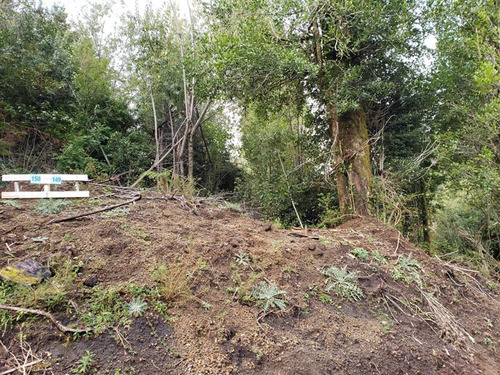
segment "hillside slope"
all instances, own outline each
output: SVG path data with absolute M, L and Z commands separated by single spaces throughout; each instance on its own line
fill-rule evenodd
M 41 360 L 32 369 L 33 373 L 66 374 L 70 372 L 111 374 L 498 374 L 500 366 L 500 319 L 499 280 L 486 279 L 478 272 L 431 257 L 402 238 L 398 232 L 371 218 L 355 219 L 333 230 L 282 230 L 233 210 L 226 203 L 206 201 L 195 206 L 183 200 L 162 199 L 151 194 L 130 206 L 58 224 L 45 224 L 50 219 L 93 210 L 118 201 L 100 192 L 101 198 L 72 203 L 60 214 L 41 214 L 34 210 L 40 202 L 19 201 L 20 209 L 4 204 L 0 206 L 2 245 L 0 267 L 30 258 L 49 264 L 55 275 L 36 286 L 27 288 L 0 281 L 0 303 L 43 309 L 52 312 L 62 323 L 95 329 L 90 333 L 77 338 L 60 332 L 45 318 L 0 311 L 3 330 L 0 334 L 0 373 L 30 361 Z M 347 272 L 356 271 L 357 284 L 350 282 L 348 273 L 335 284 L 334 274 L 341 274 L 344 266 Z M 287 294 L 271 293 L 274 285 Z M 324 272 L 334 265 L 338 270 L 330 269 L 330 279 Z

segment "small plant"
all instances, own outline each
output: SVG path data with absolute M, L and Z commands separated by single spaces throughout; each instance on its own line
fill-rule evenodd
M 11 200 L 2 200 L 1 203 L 5 205 L 10 206 L 14 208 L 19 210 L 23 207 L 16 202 Z
M 81 357 L 78 362 L 77 366 L 73 368 L 71 372 L 73 373 L 80 374 L 88 374 L 95 361 L 94 359 L 95 355 L 91 351 L 87 350 L 86 349 L 86 354 Z
M 104 212 L 103 215 L 109 217 L 122 217 L 127 216 L 130 212 L 130 211 L 129 207 L 121 207 L 108 211 Z
M 252 297 L 257 300 L 257 304 L 262 306 L 264 313 L 266 313 L 271 309 L 278 309 L 282 311 L 286 308 L 286 300 L 285 302 L 286 290 L 280 290 L 277 285 L 273 283 L 262 282 L 255 286 L 252 292 Z
M 246 267 L 249 266 L 251 259 L 249 255 L 249 254 L 242 252 L 238 252 L 240 253 L 236 254 L 235 259 L 237 265 L 240 266 Z
M 372 256 L 375 260 L 381 264 L 387 264 L 387 259 L 383 256 L 380 254 L 378 250 L 374 250 L 373 252 L 372 250 Z
M 414 281 L 420 286 L 422 285 L 422 281 L 420 276 L 418 272 L 421 268 L 421 267 L 417 260 L 413 259 L 411 253 L 407 256 L 401 256 L 398 260 L 396 265 L 392 271 L 392 276 L 395 281 L 402 280 L 409 284 Z
M 334 242 L 330 239 L 324 238 L 320 238 L 319 241 L 322 244 L 329 245 L 327 244 L 331 244 Z
M 229 202 L 225 202 L 225 203 L 227 207 L 230 211 L 239 212 L 243 212 L 243 210 L 239 203 L 235 203 Z
M 208 311 L 211 310 L 212 306 L 211 304 L 205 301 L 202 301 L 201 304 L 202 304 L 202 308 Z
M 322 271 L 322 274 L 327 277 L 326 281 L 327 285 L 325 289 L 327 292 L 332 291 L 341 297 L 345 298 L 352 301 L 356 301 L 360 300 L 363 296 L 362 290 L 358 287 L 357 282 L 357 271 L 349 272 L 345 266 L 341 269 L 333 266 Z
M 41 199 L 38 206 L 35 209 L 36 211 L 48 214 L 56 214 L 62 212 L 71 202 L 63 200 L 54 200 L 50 199 L 48 200 L 44 199 Z
M 365 260 L 368 258 L 369 254 L 365 249 L 361 248 L 354 248 L 354 249 L 350 251 L 350 254 L 361 260 Z
M 320 293 L 319 296 L 320 301 L 324 304 L 331 304 L 332 302 L 332 300 L 330 296 L 324 293 Z
M 176 299 L 182 297 L 187 297 L 191 295 L 190 287 L 192 283 L 192 278 L 189 276 L 187 266 L 181 263 L 174 263 L 167 266 L 166 264 L 156 265 L 152 272 L 152 278 L 157 284 L 157 288 L 159 293 L 166 301 L 171 302 Z
M 139 297 L 138 297 L 129 302 L 127 306 L 127 310 L 128 314 L 135 317 L 139 317 L 143 315 L 144 312 L 147 308 L 147 304 L 144 300 Z
M 282 275 L 286 278 L 290 278 L 292 274 L 298 274 L 298 273 L 295 269 L 290 266 L 284 266 L 281 271 Z

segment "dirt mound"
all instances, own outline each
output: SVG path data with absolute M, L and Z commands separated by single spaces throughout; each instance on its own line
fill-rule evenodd
M 43 225 L 57 215 L 36 213 L 37 202 L 21 202 L 21 210 L 6 204 L 0 207 L 2 245 L 0 267 L 29 258 L 51 266 L 57 277 L 67 270 L 68 285 L 56 303 L 53 292 L 46 299 L 40 290 L 47 281 L 31 289 L 38 297 L 35 303 L 21 288 L 3 284 L 3 299 L 12 302 L 13 292 L 21 305 L 48 309 L 64 323 L 95 328 L 87 337 L 70 337 L 59 332 L 43 318 L 3 312 L 0 355 L 0 372 L 21 366 L 25 358 L 40 359 L 38 370 L 62 375 L 70 372 L 111 374 L 499 374 L 500 312 L 498 280 L 486 279 L 478 272 L 431 257 L 405 240 L 399 233 L 373 218 L 358 218 L 332 230 L 281 230 L 254 219 L 226 203 L 206 201 L 195 206 L 189 202 L 165 199 L 151 195 L 130 206 L 59 224 Z M 100 198 L 75 203 L 57 216 L 63 217 L 116 203 L 104 195 Z M 36 243 L 32 238 L 47 239 Z

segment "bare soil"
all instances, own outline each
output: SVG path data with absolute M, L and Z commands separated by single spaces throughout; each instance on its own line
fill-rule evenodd
M 148 193 L 121 215 L 98 214 L 58 224 L 46 224 L 49 220 L 95 209 L 119 201 L 109 198 L 77 201 L 57 215 L 43 215 L 34 210 L 39 201 L 17 201 L 23 209 L 0 204 L 0 267 L 29 258 L 48 264 L 55 254 L 67 254 L 81 264 L 71 300 L 77 310 L 89 303 L 85 283 L 93 277 L 100 289 L 130 283 L 151 288 L 157 287 L 151 272 L 155 264 L 183 264 L 191 275 L 190 292 L 169 302 L 168 314 L 160 314 L 150 305 L 143 315 L 132 319 L 131 324 L 111 327 L 102 334 L 76 338 L 60 332 L 45 318 L 23 315 L 14 326 L 0 332 L 0 373 L 17 367 L 27 343 L 35 356 L 50 362 L 44 368 L 25 367 L 33 373 L 69 374 L 88 351 L 94 353 L 94 362 L 88 373 L 109 374 L 457 374 L 500 374 L 500 317 L 499 280 L 431 256 L 407 241 L 397 231 L 372 218 L 354 219 L 334 229 L 287 230 L 275 228 L 244 213 L 231 210 L 225 203 L 205 201 L 196 205 L 167 199 Z M 325 291 L 325 278 L 320 271 L 331 266 L 356 271 L 364 297 L 359 301 L 350 301 Z M 251 299 L 244 298 L 236 291 L 252 291 L 252 286 L 263 281 L 273 282 L 286 292 L 286 308 L 282 311 L 264 311 Z M 393 271 L 399 259 L 410 254 L 419 262 L 421 283 L 393 279 Z M 63 322 L 82 326 L 73 312 L 62 309 L 52 312 Z M 355 248 L 365 249 L 371 255 L 362 261 L 350 253 Z M 388 260 L 387 264 L 378 263 L 371 254 L 376 250 Z M 237 264 L 238 254 L 249 254 L 249 264 Z M 32 242 L 37 237 L 47 237 L 46 242 Z M 93 190 L 92 196 L 103 194 Z

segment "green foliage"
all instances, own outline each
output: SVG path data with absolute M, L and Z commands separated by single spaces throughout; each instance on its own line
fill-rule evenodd
M 332 188 L 321 182 L 320 170 L 315 166 L 326 159 L 327 155 L 321 154 L 314 143 L 313 130 L 308 128 L 302 110 L 283 110 L 267 109 L 257 104 L 252 104 L 247 110 L 241 121 L 243 166 L 243 176 L 238 181 L 237 187 L 240 196 L 262 212 L 270 220 L 279 219 L 281 224 L 286 227 L 299 224 L 293 203 L 298 212 L 303 224 L 316 224 L 321 210 L 318 205 L 321 194 L 326 194 Z
M 355 248 L 351 250 L 350 253 L 351 254 L 360 260 L 365 260 L 368 258 L 369 254 L 365 249 L 361 248 Z
M 372 255 L 373 259 L 374 259 L 378 262 L 383 265 L 388 263 L 386 258 L 380 254 L 381 253 L 377 250 L 373 250 L 375 251 L 372 251 Z
M 71 372 L 77 374 L 89 374 L 95 362 L 95 355 L 92 351 L 86 350 L 86 354 L 81 357 L 78 361 L 77 365 L 73 368 L 72 368 Z
M 349 272 L 346 266 L 340 269 L 336 267 L 332 266 L 320 272 L 327 278 L 325 281 L 327 285 L 325 289 L 328 292 L 332 291 L 340 297 L 353 301 L 359 301 L 363 296 L 363 292 L 357 284 L 357 271 Z
M 0 203 L 7 206 L 10 206 L 18 210 L 22 209 L 22 206 L 17 203 L 17 202 L 10 200 L 4 200 L 6 199 L 2 200 L 1 199 Z
M 431 14 L 439 40 L 434 79 L 435 87 L 439 87 L 435 110 L 435 121 L 440 131 L 440 168 L 437 174 L 445 183 L 441 186 L 442 190 L 436 200 L 438 207 L 438 240 L 434 245 L 434 249 L 446 252 L 457 251 L 461 254 L 473 254 L 473 258 L 480 258 L 485 266 L 489 257 L 500 258 L 500 230 L 498 224 L 500 208 L 500 178 L 498 148 L 498 133 L 500 106 L 498 94 L 500 52 L 497 47 L 499 17 L 498 4 L 492 1 L 477 2 L 465 0 L 440 0 Z M 461 84 L 456 86 L 456 77 L 460 77 Z M 456 232 L 453 227 L 454 221 L 458 227 Z
M 270 310 L 275 309 L 282 311 L 286 309 L 286 291 L 279 289 L 275 283 L 261 282 L 253 288 L 251 295 L 257 302 L 258 306 L 262 307 L 265 314 Z
M 409 284 L 415 281 L 418 285 L 422 286 L 423 282 L 419 273 L 419 270 L 421 270 L 421 266 L 416 259 L 412 258 L 412 253 L 407 256 L 400 256 L 396 264 L 392 270 L 392 276 L 394 280 L 402 280 Z
M 62 212 L 65 208 L 71 204 L 71 202 L 69 201 L 61 200 L 45 199 L 41 199 L 38 205 L 35 209 L 36 211 L 47 214 L 56 214 Z
M 130 321 L 130 317 L 128 313 L 127 306 L 123 296 L 126 287 L 122 285 L 116 285 L 108 288 L 104 288 L 97 286 L 93 288 L 91 297 L 82 314 L 82 318 L 86 325 L 93 328 L 93 331 L 97 334 L 101 333 L 107 330 L 108 328 L 120 325 L 127 325 Z

